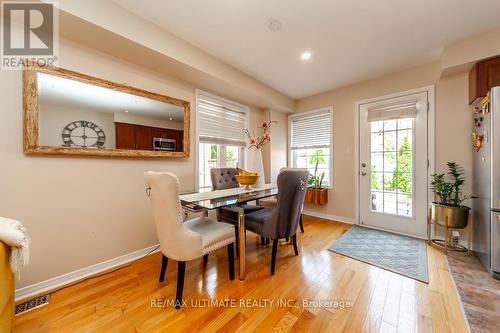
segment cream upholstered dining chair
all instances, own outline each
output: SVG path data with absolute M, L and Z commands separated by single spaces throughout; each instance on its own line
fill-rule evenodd
M 149 197 L 151 203 L 162 255 L 162 261 L 159 281 L 163 282 L 169 258 L 178 261 L 178 270 L 176 300 L 176 309 L 181 308 L 186 261 L 200 258 L 214 251 L 226 246 L 228 251 L 229 271 L 230 280 L 234 280 L 234 244 L 235 240 L 234 227 L 229 224 L 217 222 L 205 217 L 196 218 L 183 222 L 182 208 L 179 197 L 180 191 L 179 181 L 174 174 L 167 172 L 148 172 L 144 173 L 149 192 Z

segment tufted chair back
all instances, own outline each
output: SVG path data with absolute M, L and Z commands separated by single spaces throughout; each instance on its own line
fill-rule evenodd
M 200 235 L 192 231 L 183 225 L 182 211 L 179 196 L 180 188 L 178 179 L 174 174 L 167 172 L 155 172 L 149 171 L 144 174 L 146 183 L 149 187 L 150 191 L 150 198 L 159 241 L 162 253 L 168 258 L 179 261 L 188 261 L 202 256 L 202 239 Z
M 295 235 L 301 214 L 306 191 L 309 174 L 307 170 L 288 169 L 280 172 L 277 179 L 278 191 L 279 193 L 277 201 L 277 205 L 272 214 L 270 220 L 263 224 L 263 236 L 273 239 L 287 238 Z
M 238 168 L 212 168 L 210 171 L 211 174 L 212 190 L 218 190 L 234 188 L 238 188 L 239 184 L 236 179 L 235 176 L 239 174 Z

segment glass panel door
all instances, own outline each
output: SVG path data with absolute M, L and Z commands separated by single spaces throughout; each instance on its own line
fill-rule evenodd
M 429 183 L 428 173 L 427 92 L 412 94 L 404 94 L 399 97 L 385 98 L 359 106 L 359 192 L 358 203 L 360 224 L 424 238 L 426 234 Z M 405 112 L 401 112 L 401 106 L 405 106 Z M 412 105 L 413 111 L 409 108 L 408 105 Z

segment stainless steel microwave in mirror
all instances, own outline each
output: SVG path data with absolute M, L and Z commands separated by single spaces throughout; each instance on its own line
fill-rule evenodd
M 189 157 L 189 126 L 190 102 L 93 77 L 59 68 L 28 66 L 24 68 L 24 150 L 26 154 L 61 154 L 103 156 L 142 157 Z

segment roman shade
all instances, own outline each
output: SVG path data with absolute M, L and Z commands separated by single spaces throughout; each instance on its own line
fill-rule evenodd
M 244 106 L 204 92 L 199 92 L 197 96 L 198 128 L 199 141 L 202 143 L 209 143 L 225 145 L 242 146 L 246 145 L 244 134 L 246 123 L 248 108 Z
M 415 102 L 411 102 L 400 104 L 374 108 L 368 110 L 368 122 L 387 120 L 402 119 L 412 118 L 412 119 L 417 117 L 417 105 L 416 100 Z
M 328 148 L 331 144 L 331 132 L 332 124 L 330 110 L 326 109 L 312 114 L 308 114 L 304 116 L 298 116 L 291 120 L 291 149 L 316 148 Z

